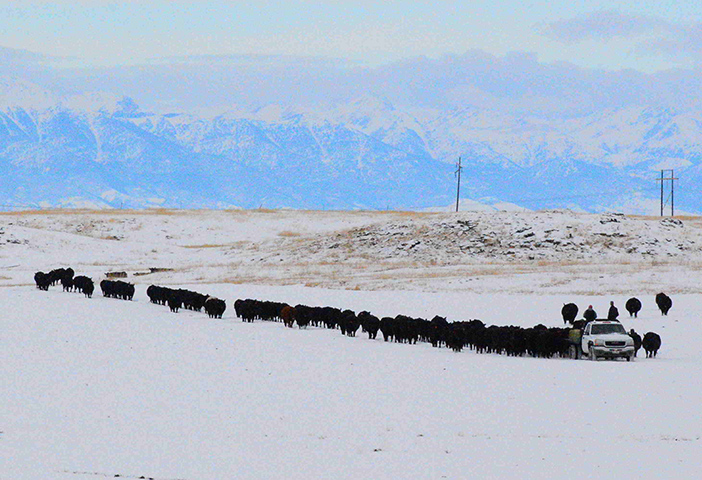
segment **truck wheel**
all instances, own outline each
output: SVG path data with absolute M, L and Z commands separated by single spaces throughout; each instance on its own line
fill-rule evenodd
M 588 355 L 588 356 L 591 361 L 597 361 L 598 358 L 596 354 L 595 353 L 593 348 L 589 348 Z

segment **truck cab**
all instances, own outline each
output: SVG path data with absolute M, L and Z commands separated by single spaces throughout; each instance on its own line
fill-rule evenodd
M 633 340 L 627 333 L 623 326 L 617 321 L 595 320 L 586 325 L 583 331 L 581 342 L 582 352 L 592 360 L 596 360 L 599 358 L 625 358 L 630 362 L 634 355 L 634 344 Z

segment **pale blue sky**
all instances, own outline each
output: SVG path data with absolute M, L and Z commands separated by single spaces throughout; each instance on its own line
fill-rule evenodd
M 494 0 L 490 1 L 315 1 L 288 2 L 268 0 L 254 2 L 226 1 L 26 1 L 0 2 L 0 46 L 59 56 L 77 57 L 86 65 L 134 64 L 156 57 L 209 54 L 277 54 L 344 58 L 363 63 L 376 64 L 419 55 L 436 56 L 476 49 L 499 55 L 512 51 L 534 51 L 542 62 L 567 61 L 584 67 L 613 69 L 630 68 L 651 72 L 672 67 L 697 67 L 702 61 L 702 9 L 697 2 L 643 1 L 614 3 L 610 1 L 571 1 L 567 2 Z

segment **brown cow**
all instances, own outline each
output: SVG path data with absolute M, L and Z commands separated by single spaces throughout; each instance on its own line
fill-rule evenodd
M 292 328 L 294 324 L 295 314 L 295 309 L 287 304 L 286 306 L 281 309 L 281 317 L 285 326 L 291 328 Z

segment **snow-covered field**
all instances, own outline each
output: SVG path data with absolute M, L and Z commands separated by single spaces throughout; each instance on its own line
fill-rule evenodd
M 670 227 L 656 219 L 628 218 L 602 223 L 603 217 L 552 212 L 546 213 L 408 215 L 399 213 L 261 212 L 70 213 L 0 215 L 0 380 L 0 479 L 151 478 L 158 479 L 463 478 L 698 478 L 702 444 L 702 390 L 697 383 L 702 374 L 702 297 L 698 290 L 702 229 L 697 218 Z M 566 300 L 604 312 L 611 299 L 619 305 L 625 328 L 659 332 L 664 343 L 657 359 L 638 358 L 635 362 L 518 358 L 396 344 L 342 336 L 338 331 L 287 329 L 276 323 L 244 324 L 233 315 L 233 300 L 245 297 L 367 310 L 377 315 L 448 316 L 449 320 L 481 319 L 488 324 L 561 326 L 560 308 Z M 33 271 L 68 265 L 99 280 L 104 271 L 125 270 L 138 287 L 134 302 L 62 292 L 56 287 L 44 293 L 31 286 Z M 144 291 L 150 283 L 184 286 L 226 299 L 229 307 L 222 321 L 188 310 L 175 314 L 148 302 Z M 660 289 L 670 293 L 674 303 L 668 318 L 659 315 L 652 298 Z M 633 294 L 645 304 L 638 319 L 629 319 L 622 305 Z M 472 222 L 477 233 L 446 233 L 457 220 Z M 483 238 L 483 252 L 460 254 L 448 249 L 456 241 L 468 249 L 479 248 L 477 238 Z M 629 252 L 633 240 L 651 243 L 651 253 Z M 515 244 L 518 233 L 528 223 L 535 234 Z M 513 254 L 501 254 L 502 242 L 513 242 Z M 140 276 L 154 266 L 174 270 Z M 496 232 L 497 245 L 487 240 L 486 230 Z M 565 242 L 594 246 L 572 250 Z M 422 242 L 408 250 L 407 241 Z

